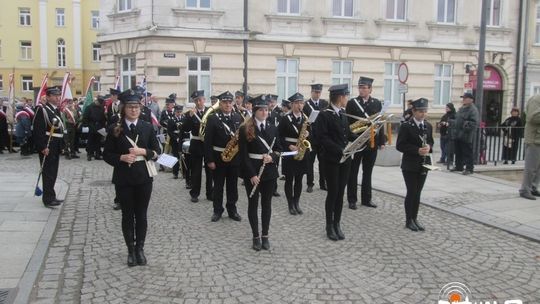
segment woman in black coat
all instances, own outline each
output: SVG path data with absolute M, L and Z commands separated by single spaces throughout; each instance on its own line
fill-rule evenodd
M 515 163 L 520 139 L 523 135 L 523 129 L 524 125 L 522 120 L 519 116 L 520 112 L 518 108 L 513 108 L 511 111 L 511 116 L 506 119 L 501 125 L 503 128 L 503 150 L 502 157 L 504 164 L 508 164 L 509 159 L 514 165 Z
M 116 195 L 121 205 L 122 213 L 122 231 L 128 250 L 128 257 L 127 262 L 128 266 L 146 265 L 147 261 L 143 251 L 147 229 L 147 211 L 152 191 L 153 176 L 157 174 L 154 163 L 148 161 L 156 159 L 161 150 L 152 126 L 138 117 L 141 115 L 140 95 L 131 90 L 120 93 L 119 98 L 122 103 L 121 116 L 117 124 L 111 126 L 106 139 L 104 150 L 104 160 L 114 168 L 112 181 L 115 186 Z
M 456 111 L 454 106 L 451 102 L 446 105 L 446 112 L 441 118 L 438 124 L 440 133 L 441 157 L 438 163 L 453 163 L 453 153 L 452 142 L 449 129 L 450 123 L 452 121 L 455 119 Z

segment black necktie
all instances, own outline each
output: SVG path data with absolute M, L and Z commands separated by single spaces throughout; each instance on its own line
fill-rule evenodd
M 129 127 L 130 127 L 131 134 L 134 135 L 135 135 L 135 124 L 133 123 L 131 123 Z
M 264 127 L 264 123 L 261 123 L 260 126 L 260 131 L 263 132 L 265 131 Z

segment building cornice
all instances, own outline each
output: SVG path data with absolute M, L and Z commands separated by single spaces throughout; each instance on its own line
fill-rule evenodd
M 492 33 L 496 33 L 509 34 L 514 32 L 514 30 L 510 28 L 506 27 L 499 27 L 489 26 L 487 27 L 486 28 L 487 32 Z M 473 26 L 474 30 L 478 32 L 480 31 L 480 26 Z
M 418 23 L 409 21 L 385 20 L 387 19 L 385 19 L 376 19 L 374 21 L 376 25 L 381 26 L 408 27 L 415 27 L 419 24 Z
M 312 21 L 314 17 L 309 16 L 291 15 L 268 14 L 267 14 L 265 16 L 267 20 L 272 21 L 291 21 L 302 22 L 306 23 Z
M 136 8 L 129 11 L 121 12 L 116 12 L 108 14 L 107 17 L 110 19 L 116 19 L 130 17 L 135 17 L 140 15 L 141 14 L 141 10 Z
M 218 17 L 222 17 L 225 13 L 225 11 L 210 10 L 196 9 L 198 10 L 193 9 L 173 8 L 171 8 L 171 11 L 176 15 L 197 16 L 203 16 L 216 18 Z
M 354 24 L 358 25 L 359 24 L 363 24 L 367 22 L 367 20 L 363 19 L 356 18 L 336 17 L 321 17 L 321 20 L 326 24 Z
M 428 29 L 432 30 L 436 29 L 451 30 L 463 30 L 467 28 L 467 26 L 466 25 L 456 24 L 443 23 L 431 22 L 426 22 Z

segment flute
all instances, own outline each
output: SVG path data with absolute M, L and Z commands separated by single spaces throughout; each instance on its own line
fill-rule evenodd
M 260 184 L 260 179 L 263 173 L 264 169 L 266 165 L 266 162 L 265 164 L 263 159 L 263 163 L 259 170 L 259 172 L 257 176 L 259 178 L 259 182 Z M 256 191 L 258 184 L 256 184 L 252 189 L 251 194 L 250 192 L 249 198 L 253 198 L 252 197 Z M 267 152 L 270 153 L 273 151 L 271 150 L 275 142 L 276 138 L 274 138 L 270 147 L 270 150 Z

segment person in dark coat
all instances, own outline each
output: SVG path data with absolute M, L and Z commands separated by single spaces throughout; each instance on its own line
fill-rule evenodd
M 291 215 L 303 214 L 299 204 L 302 188 L 302 180 L 307 171 L 309 164 L 309 150 L 306 150 L 304 157 L 300 160 L 296 160 L 294 156 L 283 157 L 282 172 L 285 176 L 285 194 L 287 199 L 289 211 Z M 279 139 L 284 151 L 298 151 L 298 141 L 303 125 L 307 123 L 307 117 L 302 111 L 304 104 L 304 97 L 300 93 L 296 93 L 288 99 L 291 101 L 292 111 L 283 117 L 278 127 Z
M 22 156 L 26 156 L 31 154 L 33 149 L 30 145 L 30 140 L 32 132 L 32 120 L 34 116 L 33 113 L 26 111 L 23 105 L 17 105 L 16 109 L 17 111 L 15 116 L 16 122 L 16 139 L 18 144 L 20 148 L 20 152 Z
M 272 195 L 278 174 L 276 163 L 282 150 L 279 142 L 277 128 L 268 123 L 268 107 L 264 96 L 262 95 L 253 99 L 253 104 L 254 116 L 246 120 L 244 124 L 240 127 L 239 136 L 239 156 L 241 177 L 243 177 L 246 193 L 248 196 L 248 215 L 253 237 L 253 243 L 252 248 L 257 251 L 263 249 L 270 250 L 269 233 Z M 260 195 L 262 231 L 262 236 L 259 232 L 258 215 L 259 197 Z
M 46 94 L 46 103 L 42 106 L 38 107 L 33 121 L 32 136 L 36 150 L 39 152 L 40 165 L 42 166 L 42 172 L 43 192 L 42 201 L 46 208 L 60 205 L 64 201 L 57 198 L 54 188 L 57 176 L 59 164 L 59 160 L 63 147 L 64 126 L 62 122 L 61 114 L 58 108 L 60 101 L 61 91 L 60 87 L 55 86 L 47 89 Z
M 178 175 L 182 164 L 182 172 L 184 172 L 184 167 L 182 163 L 182 129 L 183 114 L 182 113 L 183 109 L 183 105 L 174 105 L 174 113 L 173 117 L 168 120 L 166 124 L 167 126 L 167 134 L 169 139 L 169 143 L 171 147 L 171 151 L 172 155 L 178 158 L 178 162 L 174 165 L 172 170 L 174 179 L 178 179 Z
M 127 266 L 144 265 L 148 264 L 144 252 L 144 247 L 147 230 L 147 211 L 152 191 L 153 177 L 157 172 L 149 169 L 155 164 L 147 162 L 156 159 L 161 152 L 160 147 L 154 132 L 152 125 L 140 119 L 141 107 L 139 103 L 141 96 L 132 90 L 127 90 L 118 95 L 122 103 L 121 118 L 117 124 L 110 127 L 104 146 L 104 160 L 110 165 L 114 167 L 112 180 L 115 186 L 116 194 L 121 204 L 122 212 L 122 231 L 128 251 Z
M 83 114 L 83 123 L 89 128 L 87 148 L 87 160 L 91 161 L 93 156 L 97 160 L 101 160 L 101 145 L 102 135 L 98 131 L 106 127 L 106 119 L 104 109 L 104 99 L 102 96 L 98 96 L 92 105 L 88 106 Z
M 478 110 L 474 103 L 474 95 L 470 93 L 466 93 L 462 96 L 463 100 L 463 104 L 457 112 L 455 121 L 451 123 L 451 127 L 452 137 L 454 138 L 455 158 L 455 167 L 449 171 L 456 171 L 461 172 L 465 175 L 473 174 L 474 170 L 473 142 L 475 138 L 480 123 L 480 119 Z
M 110 92 L 110 96 L 106 101 L 106 109 L 107 127 L 118 122 L 119 121 L 120 111 L 120 101 L 118 100 L 118 96 L 121 92 L 120 91 L 110 87 L 109 92 Z
M 428 155 L 432 151 L 432 147 L 434 142 L 432 135 L 433 130 L 431 124 L 425 120 L 428 107 L 428 100 L 424 98 L 413 101 L 413 115 L 409 121 L 402 124 L 399 131 L 396 145 L 396 149 L 403 153 L 401 167 L 407 190 L 404 204 L 405 208 L 406 222 L 406 228 L 415 231 L 425 231 L 424 226 L 419 223 L 417 218 L 419 207 L 421 194 L 427 175 L 428 169 L 423 165 L 430 165 Z
M 217 222 L 221 217 L 224 211 L 223 204 L 223 199 L 224 187 L 226 184 L 226 207 L 229 218 L 235 221 L 241 221 L 241 216 L 238 214 L 236 204 L 238 200 L 238 189 L 239 159 L 238 155 L 234 156 L 231 160 L 226 162 L 221 157 L 230 140 L 237 136 L 237 131 L 240 127 L 242 120 L 238 113 L 233 112 L 233 102 L 234 96 L 228 91 L 227 91 L 218 96 L 219 102 L 219 109 L 208 118 L 205 132 L 204 145 L 204 157 L 207 167 L 211 170 L 214 183 L 213 206 L 213 214 L 211 218 L 211 222 Z
M 523 129 L 524 125 L 522 120 L 520 117 L 520 112 L 518 108 L 512 108 L 511 112 L 511 116 L 506 119 L 501 125 L 503 128 L 503 152 L 502 154 L 503 164 L 508 164 L 509 160 L 513 164 L 515 164 L 518 150 L 520 144 L 520 140 L 523 136 Z
M 330 97 L 330 106 L 325 110 L 320 112 L 314 124 L 314 131 L 317 140 L 321 148 L 321 160 L 324 164 L 325 170 L 325 178 L 328 190 L 325 202 L 326 220 L 326 232 L 329 239 L 334 241 L 346 239 L 341 227 L 341 217 L 343 205 L 343 198 L 346 185 L 349 177 L 351 161 L 349 157 L 343 162 L 341 162 L 343 152 L 349 141 L 354 141 L 355 135 L 351 132 L 347 118 L 343 113 L 350 93 L 347 84 L 340 84 L 329 87 Z
M 439 128 L 440 135 L 441 157 L 438 163 L 453 163 L 453 151 L 451 135 L 450 136 L 449 128 L 451 121 L 455 120 L 456 111 L 454 106 L 451 102 L 446 105 L 446 112 L 441 118 L 438 124 Z

